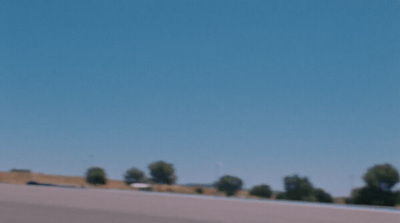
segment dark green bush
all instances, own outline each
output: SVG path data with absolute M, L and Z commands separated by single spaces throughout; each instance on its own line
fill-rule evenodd
M 204 192 L 202 188 L 201 187 L 197 187 L 195 191 L 197 194 L 203 194 Z
M 174 173 L 175 171 L 173 166 L 174 165 L 163 161 L 156 161 L 158 162 L 151 163 L 149 166 L 150 173 L 152 177 L 152 179 L 155 183 L 164 184 L 173 184 L 176 182 L 177 178 Z
M 314 194 L 316 201 L 324 203 L 332 203 L 333 201 L 333 200 L 332 196 L 328 193 L 326 192 L 322 189 L 317 188 L 317 189 L 314 190 Z
M 355 204 L 379 205 L 384 206 L 395 206 L 398 200 L 398 193 L 393 192 L 389 191 L 384 191 L 377 188 L 371 187 L 364 187 L 359 189 L 352 195 L 351 202 Z
M 314 201 L 316 200 L 313 196 L 313 189 L 314 191 L 313 185 L 309 181 L 307 177 L 299 177 L 298 175 L 294 175 L 292 176 L 288 176 L 284 178 L 285 194 L 285 199 L 292 200 Z
M 250 191 L 250 195 L 266 198 L 270 198 L 272 194 L 272 192 L 269 186 L 267 185 L 256 185 L 258 186 L 254 186 Z
M 240 190 L 243 184 L 243 181 L 239 178 L 234 176 L 226 175 L 220 178 L 218 182 L 215 183 L 216 188 L 220 191 L 224 191 L 227 196 L 231 196 L 235 194 L 238 190 Z
M 105 172 L 102 168 L 98 167 L 92 167 L 88 169 L 86 173 L 86 179 L 89 184 L 97 185 L 99 184 L 103 185 L 106 184 L 106 180 L 107 181 Z
M 286 199 L 285 194 L 284 192 L 278 192 L 276 196 L 277 201 L 278 200 L 282 200 Z
M 132 169 L 128 169 L 124 175 L 124 182 L 128 185 L 132 184 L 133 183 L 141 183 L 146 181 L 146 178 L 145 173 L 137 168 L 130 168 Z

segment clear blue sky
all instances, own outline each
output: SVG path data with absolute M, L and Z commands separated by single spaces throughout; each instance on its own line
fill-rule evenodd
M 247 188 L 260 183 L 270 184 L 274 190 L 283 190 L 282 177 L 296 173 L 309 177 L 313 184 L 335 195 L 348 195 L 352 186 L 362 186 L 361 176 L 374 164 L 390 163 L 400 170 L 400 1 L 320 1 L 147 1 L 0 1 L 0 170 L 7 171 L 13 168 L 27 168 L 37 172 L 70 175 L 82 175 L 89 166 L 96 165 L 104 167 L 110 179 L 121 179 L 124 171 L 133 166 L 147 171 L 147 164 L 160 159 L 173 163 L 177 171 L 178 183 L 209 183 L 215 181 L 218 175 L 229 174 L 238 176 L 244 180 Z

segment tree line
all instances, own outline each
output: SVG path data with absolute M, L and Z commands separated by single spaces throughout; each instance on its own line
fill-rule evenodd
M 382 205 L 387 206 L 393 206 L 400 203 L 400 192 L 393 189 L 399 181 L 399 173 L 396 168 L 389 164 L 381 164 L 369 168 L 363 176 L 365 186 L 360 188 L 356 188 L 352 190 L 350 197 L 346 198 L 346 203 L 351 204 Z M 297 175 L 291 175 L 283 178 L 284 188 L 285 192 L 273 192 L 270 186 L 266 184 L 262 184 L 254 186 L 250 189 L 249 194 L 253 196 L 264 198 L 270 198 L 274 195 L 276 199 L 330 203 L 334 202 L 332 196 L 327 192 L 320 188 L 315 188 L 308 178 Z M 177 179 L 173 164 L 162 161 L 157 161 L 152 163 L 148 166 L 151 177 L 147 177 L 145 172 L 135 167 L 130 168 L 124 173 L 123 178 L 124 182 L 128 185 L 135 183 L 162 184 L 175 184 Z M 228 196 L 232 196 L 242 189 L 243 181 L 238 176 L 224 175 L 217 180 L 213 185 L 218 190 L 225 193 Z M 87 182 L 94 185 L 101 184 L 106 184 L 107 179 L 105 171 L 99 167 L 92 167 L 87 170 L 86 175 Z M 202 189 L 197 188 L 196 192 L 201 193 Z
M 148 178 L 145 173 L 141 170 L 135 167 L 128 169 L 123 176 L 124 182 L 128 185 L 135 183 L 146 183 L 169 184 L 175 184 L 177 178 L 175 174 L 175 170 L 173 164 L 162 161 L 157 161 L 152 163 L 148 166 L 150 173 L 152 177 Z M 90 184 L 95 185 L 99 185 L 106 184 L 107 180 L 106 174 L 103 168 L 99 167 L 92 167 L 87 170 L 86 175 L 86 181 Z

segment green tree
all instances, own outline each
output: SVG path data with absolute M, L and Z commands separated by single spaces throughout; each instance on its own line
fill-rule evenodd
M 333 199 L 331 195 L 323 190 L 324 189 L 317 188 L 316 190 L 315 188 L 313 192 L 316 199 L 316 201 L 324 203 L 332 203 L 333 201 Z
M 129 185 L 133 183 L 137 183 L 144 182 L 146 179 L 145 173 L 139 169 L 134 167 L 132 168 L 127 170 L 125 174 L 124 175 L 124 182 Z
M 175 172 L 173 165 L 173 164 L 168 163 L 163 161 L 157 161 L 153 163 L 152 163 L 148 166 L 150 171 L 150 173 L 154 182 L 161 184 L 173 184 L 176 182 L 177 178 L 174 172 Z
M 397 202 L 398 197 L 398 193 L 396 193 L 389 191 L 383 191 L 377 188 L 365 186 L 354 191 L 352 195 L 352 200 L 351 198 L 352 203 L 357 204 L 377 205 L 386 206 L 394 206 Z
M 399 206 L 400 204 L 400 190 L 394 192 L 396 197 L 397 197 L 397 202 L 396 202 Z
M 392 187 L 398 183 L 399 181 L 399 174 L 398 172 L 392 165 L 388 164 L 385 164 L 381 165 L 376 165 L 368 169 L 366 174 L 365 174 L 363 178 L 366 183 L 368 187 L 379 189 L 383 191 L 391 191 Z
M 222 176 L 215 184 L 216 188 L 220 191 L 224 191 L 227 196 L 231 196 L 235 194 L 238 190 L 240 190 L 243 185 L 243 181 L 239 178 L 234 176 L 226 175 L 224 176 Z
M 261 197 L 268 198 L 270 198 L 272 194 L 272 192 L 269 186 L 264 184 L 260 185 L 257 185 L 253 187 L 250 191 L 250 195 Z
M 98 167 L 92 167 L 88 169 L 86 173 L 86 181 L 90 184 L 96 185 L 101 184 L 103 185 L 106 184 L 107 180 L 105 172 L 102 168 Z
M 284 192 L 277 192 L 276 195 L 276 199 L 278 200 L 282 200 L 286 199 L 285 194 Z
M 350 199 L 347 199 L 348 203 L 361 204 L 374 205 L 393 206 L 397 203 L 400 196 L 398 192 L 393 192 L 392 189 L 399 181 L 399 173 L 392 165 L 388 164 L 384 164 L 380 165 L 376 165 L 368 169 L 366 173 L 363 178 L 367 186 L 361 188 L 353 189 Z
M 284 194 L 285 199 L 294 200 L 316 201 L 316 199 L 313 193 L 314 189 L 312 184 L 309 181 L 307 177 L 299 177 L 298 175 L 294 175 L 292 176 L 288 176 L 284 178 L 285 195 Z

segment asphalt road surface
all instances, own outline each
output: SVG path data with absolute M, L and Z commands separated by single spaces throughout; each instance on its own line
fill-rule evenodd
M 192 196 L 184 196 L 146 192 L 109 190 L 99 189 L 81 189 L 35 186 L 0 184 L 0 222 L 9 223 L 95 223 L 130 223 L 134 222 L 141 223 L 217 223 L 281 223 L 400 223 L 400 211 L 380 209 L 348 208 L 344 207 L 284 202 L 247 201 L 234 199 L 216 199 L 208 197 Z

